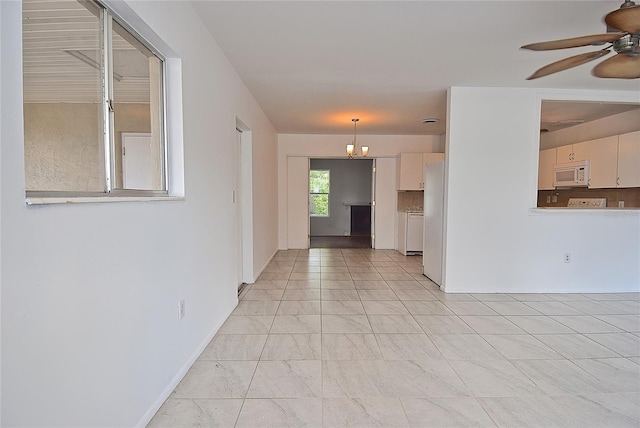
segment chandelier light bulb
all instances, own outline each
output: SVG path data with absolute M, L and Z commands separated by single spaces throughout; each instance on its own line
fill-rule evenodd
M 353 118 L 352 121 L 354 124 L 354 136 L 352 144 L 346 144 L 346 151 L 348 159 L 352 159 L 358 155 L 357 142 L 357 123 L 359 120 L 359 118 Z M 361 149 L 363 157 L 366 157 L 369 149 L 368 146 L 362 146 Z

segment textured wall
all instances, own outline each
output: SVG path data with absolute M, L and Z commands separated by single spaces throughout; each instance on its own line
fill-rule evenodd
M 103 182 L 104 173 L 103 160 L 104 155 L 101 142 L 102 129 L 100 104 L 75 104 L 33 103 L 24 105 L 25 125 L 25 151 L 26 189 L 36 191 L 104 191 Z M 150 132 L 149 104 L 116 104 L 115 109 L 115 137 L 116 153 L 121 153 L 121 132 Z M 116 184 L 120 187 L 122 183 L 122 156 L 116 156 Z
M 100 119 L 100 104 L 24 104 L 25 150 L 25 171 L 26 190 L 49 191 L 103 191 L 103 157 L 102 146 L 100 142 L 102 127 Z

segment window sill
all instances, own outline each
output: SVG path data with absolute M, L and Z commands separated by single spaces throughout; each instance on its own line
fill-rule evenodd
M 140 202 L 163 201 L 184 201 L 186 197 L 180 196 L 98 196 L 93 196 L 89 197 L 30 197 L 25 199 L 27 206 L 36 205 L 74 204 L 97 203 L 128 202 Z

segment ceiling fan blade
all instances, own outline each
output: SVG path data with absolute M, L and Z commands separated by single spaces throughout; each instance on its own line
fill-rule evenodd
M 640 5 L 618 9 L 606 15 L 605 21 L 608 26 L 633 34 L 640 32 Z
M 537 51 L 553 50 L 592 45 L 597 45 L 612 42 L 626 35 L 623 33 L 617 33 L 608 33 L 589 35 L 578 37 L 542 42 L 534 43 L 522 46 L 521 48 Z
M 599 58 L 609 53 L 609 49 L 604 49 L 598 51 L 590 52 L 573 56 L 547 65 L 539 69 L 525 80 L 531 80 L 561 71 L 574 67 Z
M 593 69 L 593 73 L 596 77 L 605 78 L 635 79 L 640 77 L 640 55 L 631 56 L 626 54 L 618 54 L 613 57 L 606 60 L 600 63 Z

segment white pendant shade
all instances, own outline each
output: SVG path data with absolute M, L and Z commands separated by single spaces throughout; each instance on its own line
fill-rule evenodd
M 354 124 L 354 135 L 353 144 L 346 144 L 346 151 L 348 159 L 352 159 L 358 155 L 357 142 L 357 122 L 360 120 L 357 118 L 353 118 L 352 121 Z M 362 146 L 361 149 L 363 157 L 366 157 L 368 154 L 368 150 L 369 150 L 368 146 Z

